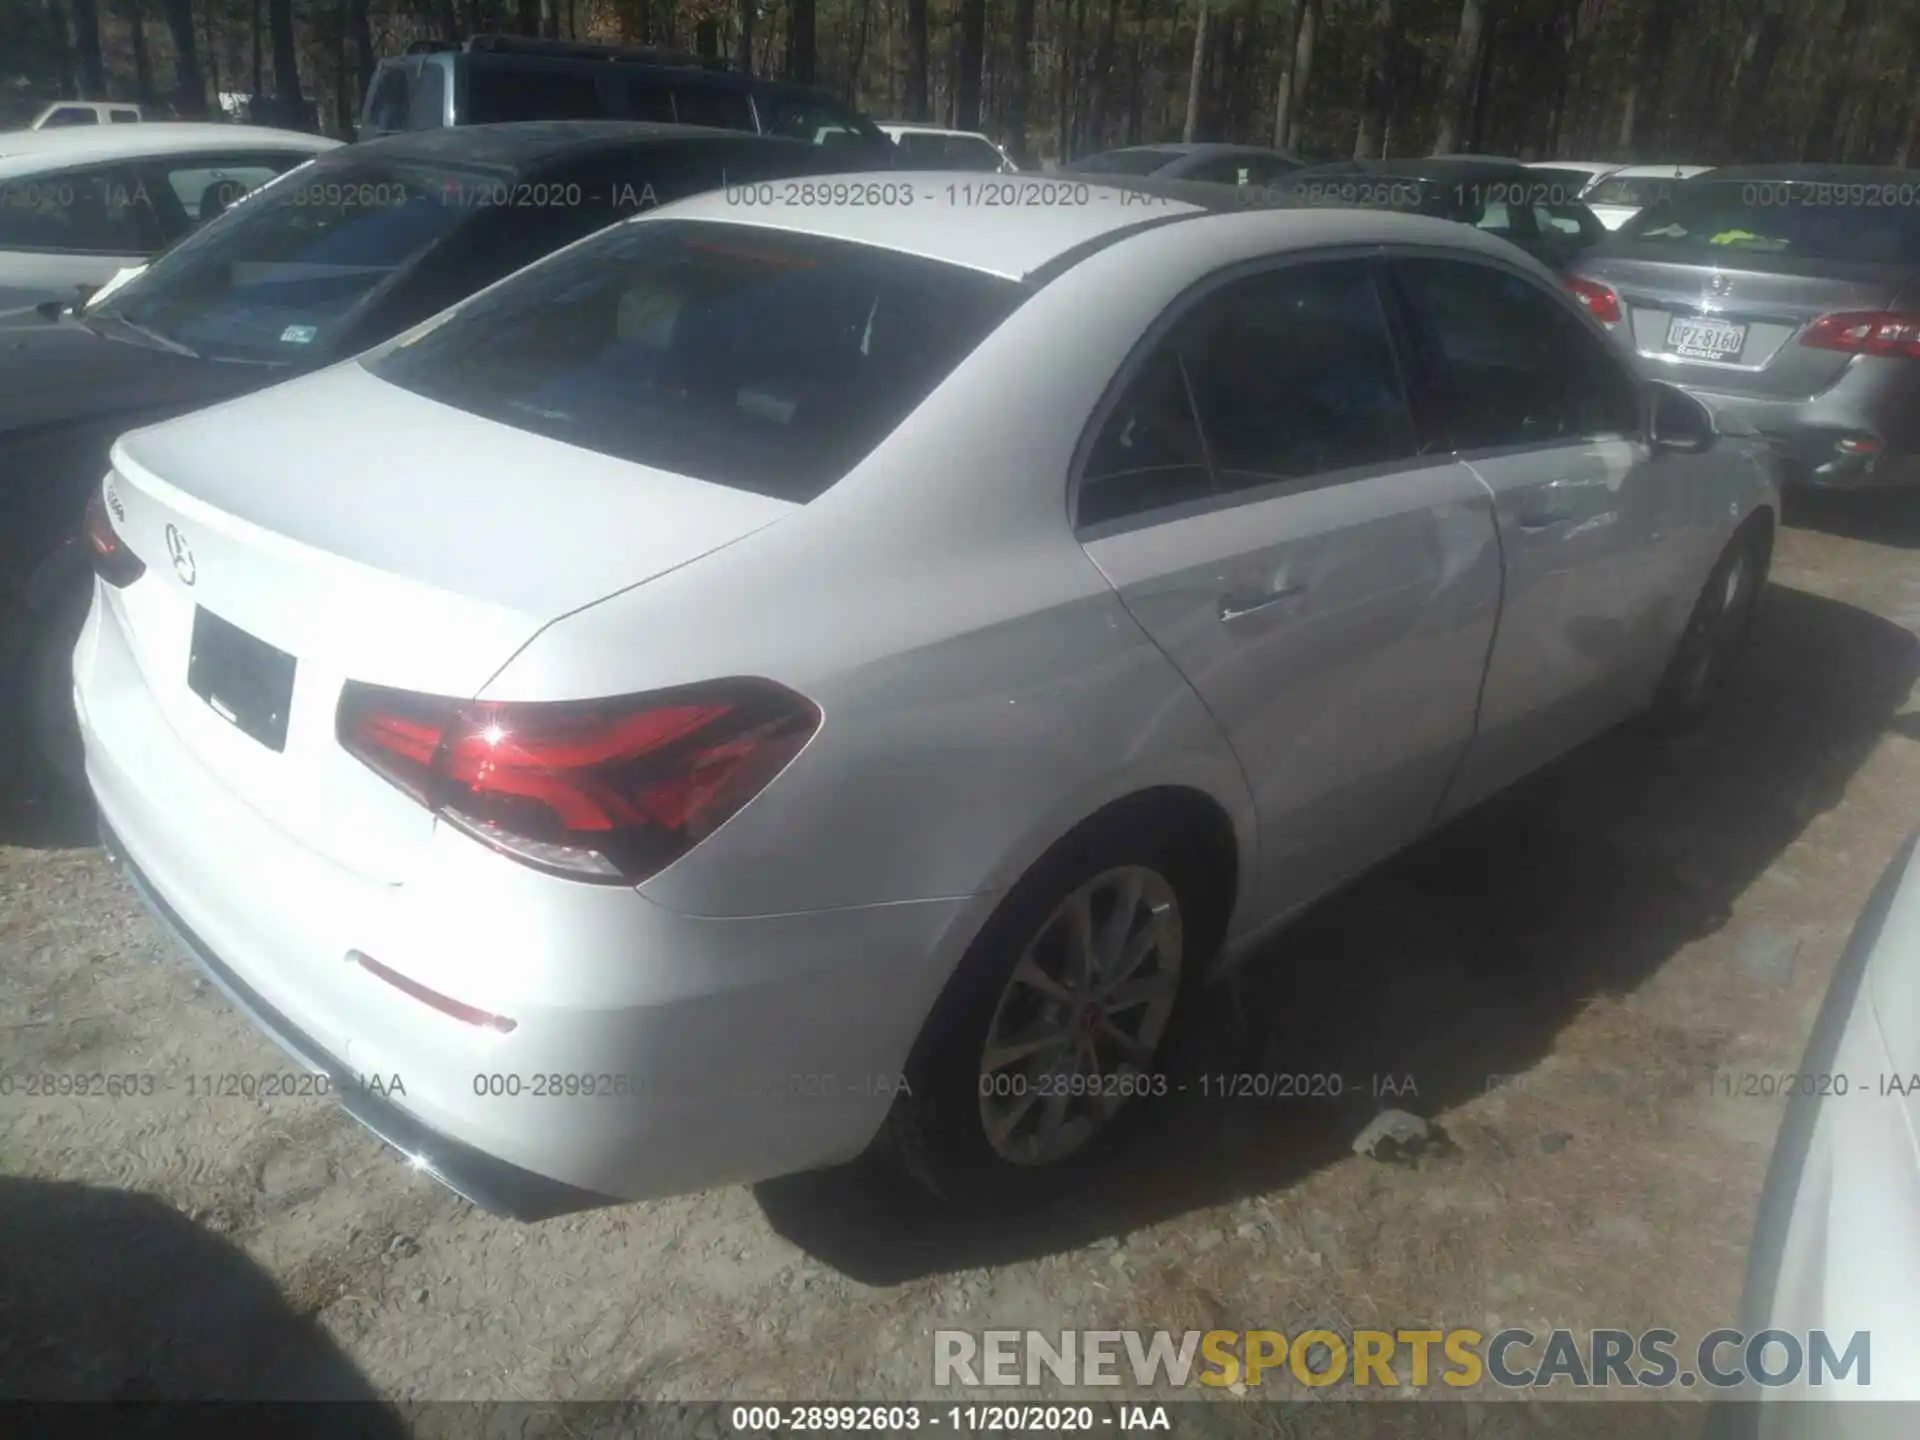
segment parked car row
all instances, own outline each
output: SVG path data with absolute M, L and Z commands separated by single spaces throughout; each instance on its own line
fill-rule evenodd
M 1404 187 L 1408 204 L 1321 196 L 1251 180 L 1084 170 L 1048 204 L 988 206 L 950 169 L 852 169 L 833 145 L 734 131 L 587 119 L 473 126 L 455 121 L 326 151 L 264 182 L 147 265 L 83 302 L 18 311 L 0 330 L 2 679 L 45 754 L 89 788 L 110 851 L 223 992 L 413 1162 L 483 1205 L 526 1217 L 828 1165 L 874 1147 L 954 1204 L 1003 1205 L 1047 1194 L 1096 1167 L 1168 1082 L 1160 1064 L 1199 987 L 1326 890 L 1596 733 L 1635 716 L 1672 731 L 1701 723 L 1736 657 L 1769 565 L 1781 467 L 1772 444 L 1636 364 L 1561 269 L 1576 240 L 1609 247 L 1552 195 L 1490 195 L 1518 166 L 1482 159 L 1341 170 L 1325 179 Z M 650 73 L 651 60 L 599 58 L 595 81 Z

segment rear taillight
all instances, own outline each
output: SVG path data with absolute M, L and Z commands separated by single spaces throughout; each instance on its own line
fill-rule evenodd
M 84 520 L 84 539 L 93 569 L 104 582 L 117 588 L 127 587 L 145 573 L 146 566 L 122 541 L 113 527 L 105 502 L 103 485 L 91 493 L 86 504 Z
M 1564 282 L 1567 289 L 1602 323 L 1610 326 L 1620 322 L 1623 314 L 1618 294 L 1610 286 L 1577 277 L 1567 277 Z
M 1920 358 L 1920 313 L 1887 311 L 1860 311 L 1829 314 L 1813 322 L 1802 335 L 1800 343 L 1813 348 L 1891 358 Z
M 508 855 L 541 869 L 581 879 L 633 885 L 656 873 L 709 835 L 765 788 L 811 738 L 821 720 L 813 703 L 769 681 L 736 679 L 636 696 L 584 702 L 462 702 L 351 682 L 344 687 L 337 718 L 337 737 L 348 751 L 447 820 Z

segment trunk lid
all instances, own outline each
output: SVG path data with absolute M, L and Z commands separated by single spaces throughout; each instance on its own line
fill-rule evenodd
M 148 566 L 145 576 L 110 598 L 153 701 L 201 762 L 282 828 L 355 872 L 398 881 L 432 825 L 428 814 L 338 747 L 332 720 L 346 679 L 466 699 L 548 622 L 752 533 L 793 509 L 790 504 L 616 461 L 472 416 L 390 386 L 351 363 L 125 437 L 114 448 L 107 503 L 121 537 Z
M 1585 255 L 1576 267 L 1582 276 L 1608 284 L 1619 294 L 1628 337 L 1639 354 L 1659 364 L 1661 377 L 1718 392 L 1788 399 L 1816 396 L 1838 380 L 1854 357 L 1842 352 L 1806 347 L 1799 337 L 1814 320 L 1837 311 L 1891 309 L 1909 273 L 1904 267 L 1806 262 L 1763 263 L 1763 257 L 1731 253 L 1717 260 L 1653 258 L 1609 247 L 1608 253 Z M 1674 340 L 1707 338 L 1716 331 L 1675 330 L 1676 321 L 1743 326 L 1738 350 L 1717 361 L 1686 355 Z

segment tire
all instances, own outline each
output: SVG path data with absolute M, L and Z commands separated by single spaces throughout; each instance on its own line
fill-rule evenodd
M 1695 732 L 1708 718 L 1747 642 L 1758 597 L 1767 580 L 1772 540 L 1763 520 L 1748 520 L 1729 541 L 1709 575 L 1661 681 L 1646 717 L 1650 729 L 1657 735 L 1676 737 Z
M 957 1209 L 1002 1211 L 1038 1204 L 1076 1185 L 1100 1167 L 1165 1080 L 1160 1068 L 1179 1020 L 1189 1013 L 1221 924 L 1218 884 L 1195 859 L 1205 848 L 1183 843 L 1180 829 L 1135 813 L 1067 837 L 1009 892 L 967 952 L 937 1003 L 907 1065 L 907 1090 L 895 1100 L 877 1147 L 935 1198 Z M 1081 896 L 1096 945 L 1122 934 L 1144 953 L 1118 990 L 1122 1003 L 1102 1017 L 1097 1002 L 1068 1004 L 1066 987 L 1044 990 L 1036 978 L 1071 977 L 1081 950 L 1068 944 Z M 989 1040 L 1004 1061 L 1042 1032 L 1067 1037 L 1022 1058 L 988 1065 Z M 1085 1082 L 1104 1094 L 1076 1096 L 1070 1087 Z M 1050 1118 L 1061 1123 L 1044 1140 Z M 1125 927 L 1110 924 L 1124 912 Z
M 12 725 L 23 741 L 17 757 L 44 789 L 76 795 L 86 795 L 84 753 L 72 698 L 72 655 L 91 603 L 91 585 L 64 574 L 44 600 L 22 618 L 24 627 L 5 694 Z

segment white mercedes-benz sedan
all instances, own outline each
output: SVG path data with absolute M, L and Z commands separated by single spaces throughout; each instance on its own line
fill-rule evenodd
M 1094 181 L 1033 183 L 1033 205 L 988 204 L 948 172 L 717 191 L 586 238 L 356 360 L 123 438 L 89 514 L 97 594 L 74 659 L 88 771 L 109 846 L 223 989 L 372 1128 L 478 1204 L 525 1216 L 770 1176 L 851 1158 L 877 1141 L 934 1191 L 963 1204 L 1018 1201 L 1082 1174 L 1168 1086 L 1157 1063 L 1203 972 L 1374 861 L 1599 731 L 1637 715 L 1691 725 L 1718 689 L 1765 577 L 1778 502 L 1770 453 L 1671 388 L 1648 385 L 1550 273 L 1502 241 L 1441 220 L 1346 210 L 1207 208 Z

